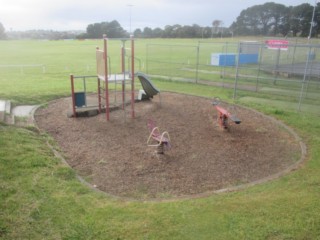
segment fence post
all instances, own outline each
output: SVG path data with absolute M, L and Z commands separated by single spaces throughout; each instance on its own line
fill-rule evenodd
M 280 53 L 281 49 L 279 47 L 277 50 L 276 63 L 274 71 L 274 77 L 273 84 L 276 85 L 276 82 L 278 78 L 279 74 L 279 69 L 280 57 L 281 53 L 280 55 L 281 51 Z
M 239 58 L 241 49 L 240 44 L 241 44 L 239 41 L 238 46 L 238 51 L 237 56 L 238 54 L 236 65 L 236 69 L 235 80 L 234 89 L 233 100 L 235 100 L 237 95 L 237 90 L 239 71 Z
M 308 52 L 305 66 L 303 79 L 301 88 L 299 101 L 298 108 L 298 112 L 300 112 L 301 108 L 301 104 L 303 96 L 305 86 L 304 88 L 304 86 L 306 83 L 306 77 L 309 64 L 309 60 L 311 52 L 311 47 L 309 44 L 309 50 Z
M 200 55 L 199 57 L 200 53 L 200 41 L 198 41 L 198 46 L 196 48 L 197 53 L 196 62 L 196 84 L 198 83 L 199 73 L 199 59 Z
M 263 44 L 260 43 L 259 45 L 260 45 L 259 57 L 258 70 L 256 82 L 256 92 L 258 92 L 259 82 L 261 67 L 263 56 L 264 51 L 263 50 Z
M 223 78 L 223 84 L 222 84 L 224 88 L 224 80 L 226 73 L 226 68 L 227 64 L 226 64 L 228 52 L 228 42 L 225 42 L 224 51 L 225 57 L 224 61 L 225 59 L 225 63 L 223 65 L 223 74 L 220 73 L 220 79 L 222 75 Z

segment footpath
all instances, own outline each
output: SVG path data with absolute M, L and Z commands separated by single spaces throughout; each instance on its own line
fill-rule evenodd
M 16 106 L 12 108 L 11 102 L 6 100 L 0 100 L 0 122 L 3 122 L 7 124 L 15 125 L 19 125 L 22 123 L 29 125 L 33 125 L 33 113 L 38 106 L 39 105 L 30 105 Z

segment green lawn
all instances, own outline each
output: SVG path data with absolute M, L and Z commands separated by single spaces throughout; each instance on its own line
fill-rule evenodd
M 256 95 L 241 92 L 237 103 L 257 109 L 282 121 L 294 129 L 308 146 L 307 162 L 298 169 L 281 178 L 236 192 L 217 194 L 204 198 L 157 202 L 128 201 L 111 197 L 105 194 L 93 191 L 78 180 L 74 171 L 66 166 L 52 151 L 47 142 L 58 148 L 48 135 L 39 133 L 34 127 L 20 128 L 0 123 L 0 239 L 184 239 L 320 239 L 320 121 L 317 115 L 299 113 L 280 102 L 256 100 Z M 23 73 L 17 68 L 0 68 L 0 99 L 10 99 L 16 104 L 29 104 L 44 103 L 55 98 L 70 95 L 69 73 L 94 75 L 95 47 L 102 44 L 98 41 L 0 41 L 0 65 L 43 64 L 47 67 L 45 74 L 38 68 L 25 69 Z M 154 83 L 159 89 L 209 97 L 218 96 L 230 102 L 234 91 L 226 89 L 188 83 L 165 81 L 154 79 Z M 144 55 L 146 40 L 136 40 L 137 51 Z M 115 47 L 118 51 L 119 42 L 115 42 Z

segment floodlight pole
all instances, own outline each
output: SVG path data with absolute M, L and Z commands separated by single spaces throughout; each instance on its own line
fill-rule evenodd
M 130 28 L 130 37 L 132 35 L 131 24 L 131 20 L 132 16 L 131 18 L 132 13 L 131 15 L 132 11 L 132 7 L 135 5 L 130 4 L 126 5 L 129 7 L 129 14 Z
M 316 0 L 314 6 L 313 10 L 312 17 L 310 25 L 310 29 L 308 39 L 309 41 L 311 39 L 312 31 L 314 23 L 315 11 L 318 1 L 319 0 Z

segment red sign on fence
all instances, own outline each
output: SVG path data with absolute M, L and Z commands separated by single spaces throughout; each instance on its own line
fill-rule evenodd
M 288 43 L 290 43 L 286 40 L 268 40 L 265 42 L 267 47 L 269 48 L 267 49 L 274 49 L 279 50 L 277 49 L 284 50 L 288 50 Z

